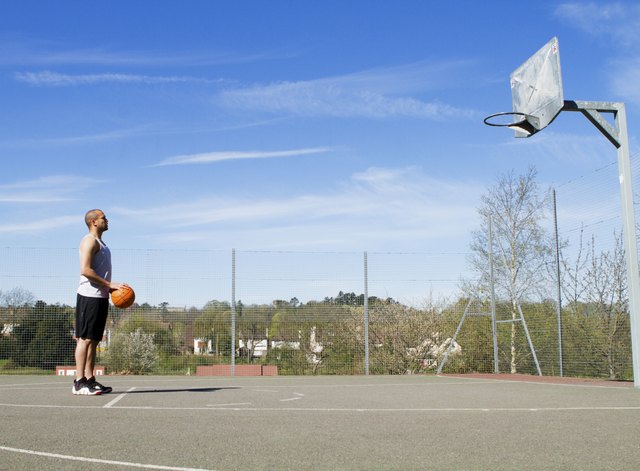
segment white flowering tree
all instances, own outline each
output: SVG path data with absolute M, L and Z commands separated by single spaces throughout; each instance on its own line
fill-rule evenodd
M 159 356 L 157 348 L 154 342 L 154 338 L 153 334 L 148 334 L 139 328 L 134 331 L 129 333 L 120 333 L 116 335 L 109 347 L 108 362 L 109 367 L 113 373 L 124 374 L 144 374 L 152 372 L 157 366 L 159 360 Z

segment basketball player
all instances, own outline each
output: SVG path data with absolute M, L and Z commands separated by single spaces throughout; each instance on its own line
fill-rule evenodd
M 80 280 L 77 292 L 76 315 L 76 327 L 75 334 L 77 342 L 75 351 L 76 371 L 76 377 L 72 391 L 74 395 L 98 395 L 111 392 L 112 388 L 103 385 L 96 381 L 94 374 L 97 347 L 103 336 L 108 313 L 110 292 L 127 284 L 111 282 L 112 271 L 110 250 L 101 239 L 102 233 L 108 229 L 108 221 L 103 211 L 96 209 L 86 212 L 85 221 L 89 231 L 80 242 L 79 254 L 80 260 Z

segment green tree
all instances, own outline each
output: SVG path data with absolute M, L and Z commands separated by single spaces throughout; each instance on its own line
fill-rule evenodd
M 274 311 L 273 306 L 263 305 L 251 305 L 243 307 L 242 315 L 237 317 L 236 324 L 237 338 L 245 343 L 242 353 L 247 363 L 251 363 L 256 342 L 267 338 L 269 328 Z
M 14 364 L 27 367 L 35 367 L 45 369 L 55 369 L 56 365 L 73 363 L 74 342 L 72 336 L 73 327 L 71 319 L 72 315 L 69 307 L 49 305 L 42 301 L 37 301 L 33 307 L 15 328 L 12 335 L 15 340 L 10 357 Z
M 230 355 L 231 349 L 231 307 L 229 303 L 213 300 L 207 303 L 199 316 L 194 322 L 193 327 L 193 334 L 195 338 L 200 338 L 212 341 L 213 350 L 216 355 Z

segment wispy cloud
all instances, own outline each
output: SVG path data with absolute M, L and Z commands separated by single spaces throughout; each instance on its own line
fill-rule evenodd
M 2 141 L 0 141 L 0 147 L 9 148 L 36 148 L 87 144 L 99 142 L 108 142 L 143 136 L 163 134 L 173 134 L 177 132 L 168 130 L 164 131 L 153 125 L 141 125 L 135 127 L 111 130 L 97 133 L 72 136 L 58 137 L 44 137 L 40 135 L 36 137 Z M 193 132 L 192 129 L 187 132 Z
M 52 86 L 56 87 L 86 85 L 93 85 L 107 83 L 142 84 L 146 85 L 155 84 L 203 83 L 220 83 L 224 80 L 215 80 L 184 76 L 160 76 L 138 75 L 117 73 L 83 74 L 75 75 L 65 74 L 49 71 L 42 71 L 38 72 L 19 72 L 14 74 L 15 80 L 35 86 Z
M 13 233 L 18 234 L 30 234 L 41 233 L 45 229 L 48 231 L 70 226 L 79 226 L 81 219 L 76 215 L 74 216 L 62 216 L 51 218 L 40 218 L 22 223 L 0 223 L 0 233 L 9 234 Z
M 239 151 L 217 152 L 203 153 L 173 156 L 165 159 L 154 165 L 155 167 L 173 165 L 200 164 L 214 163 L 228 160 L 255 159 L 290 157 L 328 153 L 337 149 L 329 147 L 317 147 L 315 148 L 307 148 L 279 151 Z
M 632 58 L 628 57 L 624 59 L 614 61 L 612 65 L 612 84 L 613 92 L 617 95 L 624 98 L 624 100 L 638 104 L 640 103 L 640 87 L 637 86 L 640 84 L 640 57 Z
M 0 184 L 0 204 L 5 203 L 23 203 L 27 204 L 38 203 L 45 203 L 67 201 L 74 199 L 73 194 L 81 191 L 99 182 L 99 180 L 72 175 L 56 175 L 43 177 L 37 179 L 4 184 Z
M 42 145 L 60 145 L 79 144 L 114 141 L 144 135 L 152 134 L 155 132 L 148 126 L 133 127 L 135 128 L 120 129 L 93 134 L 53 138 L 38 139 L 38 143 Z
M 9 65 L 47 66 L 70 65 L 120 66 L 133 67 L 168 66 L 206 66 L 228 64 L 237 64 L 291 57 L 290 53 L 279 51 L 268 51 L 251 54 L 244 54 L 232 52 L 203 52 L 183 53 L 174 55 L 152 50 L 130 50 L 122 51 L 103 48 L 70 49 L 64 44 L 50 42 L 17 40 L 9 41 L 5 40 L 0 46 L 0 64 Z
M 640 4 L 634 3 L 608 2 L 576 2 L 572 3 L 565 3 L 558 6 L 555 11 L 556 16 L 577 27 L 589 35 L 615 40 L 617 44 L 624 46 L 632 46 L 640 44 Z
M 588 36 L 613 43 L 619 52 L 618 57 L 613 57 L 607 72 L 610 77 L 612 92 L 628 102 L 640 103 L 640 91 L 637 86 L 640 81 L 640 55 L 637 48 L 640 44 L 640 3 L 606 2 L 598 3 L 590 2 L 588 3 L 566 3 L 557 7 L 555 14 L 569 24 L 580 29 Z
M 434 100 L 426 101 L 415 96 L 442 86 L 460 76 L 460 71 L 470 64 L 462 62 L 436 64 L 417 63 L 393 68 L 379 69 L 341 76 L 307 81 L 286 82 L 223 90 L 217 97 L 222 104 L 229 107 L 303 116 L 353 117 L 384 118 L 401 116 L 434 119 L 445 119 L 453 117 L 473 117 L 477 114 L 473 110 L 460 108 Z
M 136 219 L 142 217 L 152 223 L 156 221 L 166 229 L 158 237 L 209 241 L 215 232 L 217 242 L 233 244 L 239 235 L 255 248 L 256 240 L 264 247 L 298 246 L 318 243 L 322 241 L 342 247 L 366 246 L 365 241 L 374 241 L 378 246 L 386 240 L 426 240 L 432 238 L 465 238 L 477 218 L 475 206 L 483 187 L 474 183 L 437 180 L 424 174 L 417 168 L 390 169 L 382 168 L 371 168 L 363 172 L 355 174 L 336 189 L 332 188 L 325 192 L 301 194 L 286 198 L 239 199 L 217 196 L 167 206 L 144 208 L 111 208 L 112 213 Z M 219 237 L 231 239 L 222 242 Z
M 90 134 L 86 134 L 57 137 L 44 137 L 40 134 L 36 137 L 0 141 L 0 148 L 36 148 L 56 146 L 79 145 L 101 142 L 109 142 L 132 138 L 151 136 L 160 136 L 206 134 L 273 125 L 283 121 L 288 118 L 274 118 L 274 119 L 255 121 L 241 122 L 237 124 L 215 125 L 209 126 L 203 125 L 197 128 L 161 122 L 157 123 L 144 124 L 128 128 L 116 129 Z

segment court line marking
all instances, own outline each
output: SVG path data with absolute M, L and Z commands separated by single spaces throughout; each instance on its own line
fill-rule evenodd
M 127 393 L 132 391 L 136 389 L 136 387 L 131 387 L 125 392 L 119 395 L 111 401 L 102 407 L 105 408 L 110 408 L 119 401 L 126 396 Z
M 208 404 L 207 406 L 214 408 L 228 407 L 231 406 L 247 405 L 251 405 L 253 403 L 249 402 L 245 402 L 247 403 L 238 403 L 218 404 Z
M 304 395 L 304 394 L 296 392 L 293 392 L 294 396 L 297 396 L 295 397 L 283 399 L 280 399 L 280 402 L 286 402 L 298 400 L 305 396 Z
M 606 411 L 640 411 L 640 406 L 587 406 L 565 407 L 517 407 L 485 408 L 481 407 L 467 408 L 463 407 L 457 408 L 453 407 L 413 408 L 325 408 L 300 407 L 296 408 L 288 407 L 275 408 L 263 407 L 245 407 L 241 408 L 229 407 L 180 407 L 174 406 L 170 407 L 158 406 L 114 406 L 110 410 L 194 410 L 200 411 L 204 410 L 251 411 L 280 411 L 293 412 L 297 411 L 304 412 L 421 412 L 539 412 Z M 50 405 L 28 404 L 18 404 L 0 403 L 0 407 L 35 408 L 85 409 L 101 409 L 105 406 Z
M 240 383 L 230 385 L 243 389 L 261 389 L 265 387 L 275 389 L 298 388 L 357 388 L 380 387 L 424 387 L 448 385 L 491 384 L 495 384 L 499 382 L 518 383 L 526 383 L 523 381 L 494 379 L 460 378 L 447 378 L 435 376 L 433 381 L 415 382 L 401 383 L 403 382 L 383 383 L 364 383 L 360 384 L 348 383 L 316 384 L 312 381 L 306 384 L 270 384 L 266 385 L 252 384 L 242 384 L 238 377 L 223 377 L 226 379 L 221 379 L 211 380 L 214 384 L 218 382 L 228 383 L 229 382 L 240 381 Z M 28 386 L 49 385 L 54 385 L 62 387 L 67 386 L 57 382 L 49 382 L 47 383 L 0 384 L 0 389 L 24 388 L 29 390 Z M 162 383 L 181 382 L 187 382 L 184 380 L 166 380 L 140 379 L 136 382 L 160 382 L 161 386 L 137 386 L 142 389 L 151 389 L 162 387 Z M 125 387 L 125 380 L 117 383 Z M 554 385 L 554 383 L 541 383 L 544 384 Z
M 526 381 L 511 379 L 454 378 L 446 376 L 434 376 L 434 381 L 403 383 L 387 383 L 341 384 L 337 383 L 331 384 L 298 384 L 294 385 L 280 384 L 268 384 L 268 388 L 280 389 L 291 388 L 350 388 L 373 387 L 423 387 L 427 388 L 432 386 L 453 385 L 463 386 L 467 385 L 490 384 L 500 383 L 505 384 L 518 384 L 583 388 L 598 388 L 631 390 L 630 386 L 624 386 L 589 384 L 567 384 L 547 382 Z M 54 385 L 63 388 L 62 384 L 54 381 L 43 383 L 0 384 L 0 390 L 32 389 L 40 385 Z M 238 377 L 211 377 L 197 382 L 231 383 L 237 381 Z M 240 388 L 254 389 L 263 387 L 266 385 L 250 384 L 240 384 L 233 385 Z M 162 383 L 183 382 L 183 379 L 172 380 L 163 378 Z M 157 382 L 154 378 L 145 379 L 135 378 L 140 382 Z M 153 388 L 158 386 L 143 386 L 139 388 Z
M 95 406 L 87 405 L 70 405 L 48 404 L 20 404 L 0 403 L 0 407 L 5 407 L 28 408 L 50 408 L 57 409 L 55 408 L 64 409 L 102 409 L 104 406 L 94 405 Z
M 1 446 L 0 445 L 0 450 L 10 452 L 54 458 L 75 461 L 88 462 L 113 465 L 160 470 L 177 471 L 213 471 L 200 468 L 191 468 L 167 466 L 130 462 L 110 460 L 94 458 L 81 457 L 31 450 Z
M 55 386 L 58 388 L 62 388 L 67 387 L 66 383 L 64 384 L 60 382 L 43 382 L 39 383 L 30 383 L 0 384 L 0 389 L 35 389 L 32 387 L 41 386 Z
M 262 411 L 311 412 L 370 412 L 374 413 L 379 412 L 476 412 L 537 412 L 594 411 L 640 411 L 640 406 L 619 407 L 611 406 L 596 407 L 536 407 L 492 408 L 376 408 L 316 408 L 302 407 L 294 408 L 290 407 L 274 408 L 227 408 L 223 410 L 242 411 L 251 411 L 258 412 Z

